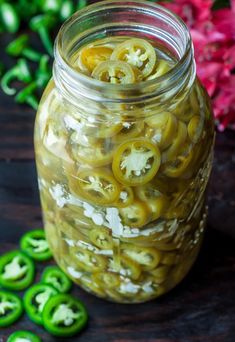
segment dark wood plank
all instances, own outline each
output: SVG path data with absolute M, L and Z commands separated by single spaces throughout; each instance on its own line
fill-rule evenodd
M 80 336 L 66 340 L 70 341 L 93 342 L 132 342 L 136 341 L 159 342 L 235 342 L 235 336 L 235 199 L 235 132 L 230 131 L 217 134 L 214 167 L 210 183 L 208 196 L 209 210 L 208 227 L 202 250 L 192 270 L 183 282 L 175 289 L 168 294 L 157 300 L 148 303 L 135 305 L 121 305 L 107 302 L 90 295 L 77 287 L 73 287 L 73 293 L 84 301 L 88 309 L 90 317 L 88 327 Z M 0 96 L 0 224 L 0 254 L 17 247 L 20 236 L 26 231 L 32 228 L 42 226 L 34 160 L 33 139 L 34 112 L 27 107 L 15 105 L 11 97 L 4 96 L 1 91 Z M 20 329 L 26 329 L 34 331 L 39 334 L 44 342 L 62 341 L 61 339 L 53 338 L 42 329 L 31 323 L 25 315 L 20 321 L 10 328 L 0 330 L 0 342 L 6 342 L 7 338 L 12 331 Z M 37 265 L 37 281 L 40 275 L 43 265 Z M 9 37 L 3 37 L 0 44 L 4 46 Z

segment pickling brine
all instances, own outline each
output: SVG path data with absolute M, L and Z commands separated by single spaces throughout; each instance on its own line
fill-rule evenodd
M 184 24 L 170 12 L 157 5 L 144 2 L 133 2 L 123 6 L 123 1 L 107 1 L 95 4 L 78 13 L 62 27 L 58 35 L 55 51 L 54 74 L 42 97 L 37 115 L 35 129 L 35 151 L 42 208 L 47 238 L 56 261 L 66 274 L 84 289 L 102 298 L 122 303 L 139 303 L 158 297 L 177 285 L 185 276 L 194 262 L 200 249 L 206 221 L 205 192 L 211 168 L 214 134 L 213 120 L 208 96 L 195 75 L 195 66 L 189 33 Z M 139 8 L 145 9 L 144 15 Z

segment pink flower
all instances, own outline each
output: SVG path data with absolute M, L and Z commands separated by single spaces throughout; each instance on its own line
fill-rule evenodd
M 235 40 L 235 12 L 231 11 L 231 9 L 227 8 L 225 9 L 221 9 L 213 12 L 213 16 L 212 21 L 213 23 L 216 27 L 218 31 L 224 34 L 228 40 L 230 39 Z
M 235 91 L 234 93 L 235 85 L 235 75 L 231 75 L 230 77 L 222 81 L 221 80 L 222 86 L 220 90 L 217 95 L 214 99 L 214 113 L 215 117 L 219 122 L 218 128 L 221 132 L 222 131 L 226 128 L 226 126 L 230 124 L 231 128 L 235 129 L 235 122 L 234 118 L 235 114 Z
M 235 129 L 235 74 L 232 73 L 235 71 L 235 0 L 230 0 L 230 8 L 226 8 L 212 11 L 212 6 L 213 2 L 210 0 L 176 0 L 169 3 L 161 3 L 166 7 L 170 9 L 180 16 L 190 28 L 192 38 L 194 45 L 195 56 L 197 67 L 197 74 L 203 84 L 212 98 L 215 118 L 218 125 L 218 129 L 222 131 L 228 126 Z
M 211 9 L 213 4 L 213 0 L 190 0 L 192 1 L 184 0 L 176 0 L 170 3 L 165 3 L 164 6 L 171 10 L 180 16 L 185 22 L 188 26 L 192 27 L 195 23 L 199 21 L 203 21 L 209 19 L 211 15 Z

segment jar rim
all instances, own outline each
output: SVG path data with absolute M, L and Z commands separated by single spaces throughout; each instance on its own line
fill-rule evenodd
M 153 90 L 149 92 L 149 97 L 158 96 L 167 91 L 172 87 L 172 82 L 169 82 L 169 80 L 175 81 L 182 73 L 186 66 L 189 66 L 194 59 L 191 35 L 187 26 L 181 18 L 173 12 L 158 4 L 147 1 L 138 0 L 134 0 L 127 2 L 123 0 L 105 0 L 90 5 L 75 13 L 61 26 L 56 39 L 54 49 L 54 55 L 59 67 L 69 75 L 71 79 L 80 84 L 86 84 L 88 90 L 94 88 L 99 91 L 97 92 L 104 93 L 111 92 L 113 97 L 114 93 L 135 91 L 138 93 L 143 87 Z M 134 8 L 141 8 L 140 5 L 144 6 L 149 10 L 155 11 L 157 14 L 157 10 L 169 17 L 170 20 L 175 22 L 181 30 L 184 40 L 184 50 L 182 56 L 178 59 L 176 64 L 168 71 L 162 75 L 151 80 L 147 80 L 138 83 L 122 84 L 114 84 L 98 80 L 84 74 L 76 70 L 69 64 L 67 59 L 63 52 L 63 38 L 66 31 L 70 29 L 75 22 L 80 20 L 87 15 L 94 13 L 97 9 L 108 8 L 110 9 L 119 7 Z M 164 87 L 162 85 L 167 81 L 168 85 Z M 136 94 L 135 98 L 142 97 L 137 95 Z M 123 101 L 123 97 L 117 101 Z M 97 100 L 95 96 L 91 98 Z M 106 100 L 104 97 L 102 100 Z

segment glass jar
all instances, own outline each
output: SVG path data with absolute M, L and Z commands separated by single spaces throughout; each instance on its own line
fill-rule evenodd
M 52 79 L 49 83 L 40 102 L 35 125 L 35 148 L 41 201 L 46 234 L 55 259 L 61 268 L 82 288 L 102 298 L 123 303 L 139 303 L 158 297 L 171 289 L 183 279 L 195 261 L 201 245 L 206 220 L 205 191 L 211 169 L 214 134 L 214 128 L 209 98 L 196 76 L 192 42 L 187 28 L 183 22 L 172 13 L 158 5 L 147 2 L 104 1 L 94 4 L 77 13 L 64 24 L 59 32 L 55 46 L 55 59 Z M 155 41 L 166 56 L 173 56 L 176 62 L 172 68 L 162 76 L 138 84 L 112 84 L 99 81 L 82 74 L 72 66 L 71 57 L 78 48 L 91 42 L 108 37 L 115 39 L 120 36 L 137 37 Z

